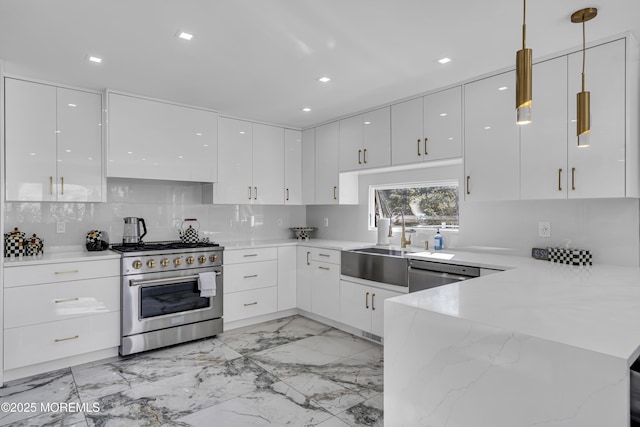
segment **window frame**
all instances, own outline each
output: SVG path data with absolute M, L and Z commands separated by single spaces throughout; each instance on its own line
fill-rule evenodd
M 460 181 L 456 179 L 448 179 L 444 180 L 406 182 L 387 184 L 370 184 L 368 192 L 368 230 L 373 231 L 377 230 L 377 226 L 375 224 L 375 191 L 378 190 L 401 189 L 420 187 L 434 187 L 455 186 L 458 190 L 458 223 L 457 227 L 446 227 L 445 230 L 449 231 L 458 232 L 460 225 L 460 192 Z M 441 226 L 433 225 L 435 226 L 421 227 L 409 226 L 408 228 L 419 230 L 435 230 L 438 228 L 442 229 Z M 393 231 L 402 227 L 400 226 L 392 226 Z

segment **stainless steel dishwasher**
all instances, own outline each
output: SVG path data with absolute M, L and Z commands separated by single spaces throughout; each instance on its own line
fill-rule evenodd
M 420 260 L 410 260 L 408 270 L 408 288 L 409 292 L 414 292 L 461 281 L 480 276 L 480 268 Z

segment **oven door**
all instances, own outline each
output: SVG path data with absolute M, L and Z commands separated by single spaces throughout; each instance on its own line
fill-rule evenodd
M 222 267 L 192 269 L 173 272 L 153 273 L 148 273 L 137 275 L 124 276 L 122 283 L 122 337 L 140 333 L 158 330 L 222 317 L 222 300 L 223 284 Z M 198 290 L 198 273 L 213 271 L 216 273 L 216 297 L 201 297 Z

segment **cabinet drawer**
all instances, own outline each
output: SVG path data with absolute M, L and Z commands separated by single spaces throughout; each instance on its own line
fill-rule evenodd
M 34 265 L 14 266 L 4 268 L 4 280 L 5 288 L 10 287 L 81 280 L 105 277 L 120 277 L 120 259 L 110 259 L 108 260 L 80 261 L 76 262 Z
M 224 292 L 229 293 L 273 286 L 277 286 L 277 261 L 264 261 L 242 264 L 224 265 L 224 281 L 225 285 Z
M 42 324 L 16 328 L 4 329 L 4 369 L 7 370 L 109 348 L 116 347 L 120 344 L 120 311 L 75 319 L 70 319 Z
M 120 310 L 120 279 L 116 277 L 108 277 L 81 281 L 8 288 L 4 294 L 4 328 L 11 328 L 67 319 L 88 316 Z
M 252 317 L 277 312 L 277 287 L 265 288 L 241 292 L 237 292 L 224 295 L 224 321 L 229 322 Z
M 241 250 L 225 250 L 224 255 L 224 265 L 229 264 L 248 263 L 258 261 L 277 260 L 277 247 L 271 247 L 269 248 L 243 249 Z
M 340 264 L 341 259 L 341 255 L 340 251 L 317 248 L 310 248 L 311 255 L 311 259 L 315 261 L 332 263 L 335 264 Z

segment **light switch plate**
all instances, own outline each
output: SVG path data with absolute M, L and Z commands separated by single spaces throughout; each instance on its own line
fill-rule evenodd
M 56 233 L 65 233 L 66 226 L 65 222 L 57 222 L 56 225 Z
M 538 225 L 538 233 L 539 237 L 543 237 L 547 238 L 551 237 L 551 223 L 548 221 L 540 221 Z

